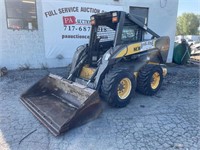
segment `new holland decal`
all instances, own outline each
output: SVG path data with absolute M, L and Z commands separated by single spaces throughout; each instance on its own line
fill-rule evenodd
M 155 48 L 155 41 L 157 40 L 148 40 L 150 41 L 146 41 L 138 43 L 131 44 L 129 45 L 117 54 L 116 58 L 118 58 L 134 54 L 139 52 L 144 51 Z

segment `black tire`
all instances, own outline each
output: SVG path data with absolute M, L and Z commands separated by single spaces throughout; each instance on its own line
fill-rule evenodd
M 112 68 L 105 76 L 105 77 L 102 82 L 101 89 L 101 95 L 105 101 L 107 101 L 109 105 L 113 106 L 114 107 L 125 107 L 128 103 L 129 105 L 130 100 L 135 92 L 136 83 L 135 80 L 134 75 L 130 73 L 131 72 L 127 69 L 121 68 Z M 121 99 L 118 92 L 124 91 L 122 90 L 124 90 L 126 94 L 125 95 L 127 96 L 121 96 Z M 124 83 L 122 86 L 122 83 L 125 79 L 125 84 L 127 81 L 127 83 L 132 86 L 126 86 L 129 88 L 124 88 L 126 87 Z M 120 87 L 121 90 L 119 90 L 119 85 Z
M 137 79 L 137 89 L 136 87 L 137 91 L 138 91 L 143 94 L 148 95 L 154 95 L 160 88 L 162 84 L 163 78 L 163 72 L 161 67 L 159 66 L 161 65 L 158 65 L 148 64 L 144 66 L 139 72 Z M 155 75 L 157 76 L 156 83 L 158 84 L 152 84 L 156 81 L 153 81 L 153 75 Z

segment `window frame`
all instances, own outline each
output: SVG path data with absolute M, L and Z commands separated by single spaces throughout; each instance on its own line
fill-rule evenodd
M 7 29 L 12 30 L 26 30 L 30 31 L 29 30 L 33 31 L 34 30 L 38 30 L 38 22 L 37 7 L 37 0 L 34 0 L 35 3 L 33 4 L 35 9 L 35 17 L 37 18 L 33 18 L 19 17 L 12 17 L 8 16 L 8 10 L 10 9 L 7 3 L 8 3 L 8 0 L 4 0 L 5 6 L 6 15 L 6 19 Z M 36 22 L 36 26 L 33 26 L 32 24 L 32 29 L 26 28 L 25 27 L 21 28 L 17 29 L 19 28 L 15 28 L 9 27 L 9 19 L 12 19 L 21 20 L 22 24 L 27 20 L 25 19 L 32 19 L 33 22 Z M 18 8 L 22 9 L 21 7 Z M 21 3 L 23 3 L 22 0 Z M 27 13 L 28 15 L 28 12 Z

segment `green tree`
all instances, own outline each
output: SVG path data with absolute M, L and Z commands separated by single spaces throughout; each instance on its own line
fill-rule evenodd
M 192 13 L 183 13 L 182 15 L 177 18 L 176 34 L 177 35 L 195 35 L 199 34 L 198 29 L 198 28 L 200 24 L 199 16 Z

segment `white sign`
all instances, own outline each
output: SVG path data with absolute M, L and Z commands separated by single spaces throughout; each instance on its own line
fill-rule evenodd
M 94 14 L 99 13 L 116 10 L 123 10 L 123 6 L 103 5 L 87 3 L 74 2 L 57 0 L 53 1 L 48 0 L 44 0 L 42 1 L 43 11 L 43 18 L 45 46 L 45 52 L 46 58 L 55 58 L 57 57 L 72 58 L 75 51 L 78 46 L 89 42 L 89 38 L 91 29 L 90 20 L 90 16 Z
M 155 48 L 155 40 L 150 40 L 148 41 L 142 42 L 141 44 L 141 48 L 142 52 L 144 50 L 152 49 Z

